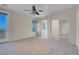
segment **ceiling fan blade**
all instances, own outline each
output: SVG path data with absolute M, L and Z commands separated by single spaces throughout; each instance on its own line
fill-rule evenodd
M 38 12 L 34 12 L 38 15 L 40 14 Z
M 37 13 L 34 12 L 29 13 L 35 15 Z
M 36 11 L 36 10 L 35 6 L 32 6 L 32 11 Z
M 43 10 L 38 10 L 39 12 L 43 12 Z
M 26 11 L 33 11 L 31 10 L 23 10 Z

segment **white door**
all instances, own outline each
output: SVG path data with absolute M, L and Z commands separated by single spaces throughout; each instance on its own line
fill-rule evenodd
M 68 36 L 69 32 L 69 24 L 68 20 L 60 20 L 60 35 L 62 38 L 66 38 Z
M 48 38 L 48 21 L 47 20 L 43 20 L 42 23 L 42 37 L 44 38 Z
M 52 20 L 51 23 L 51 38 L 54 39 L 58 39 L 59 37 L 59 20 Z

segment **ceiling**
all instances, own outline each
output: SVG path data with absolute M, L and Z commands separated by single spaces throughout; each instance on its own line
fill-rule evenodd
M 36 8 L 36 9 L 40 9 L 44 10 L 44 12 L 40 12 L 40 15 L 35 17 L 40 17 L 45 16 L 51 13 L 53 13 L 64 10 L 70 8 L 74 7 L 76 5 L 72 4 L 35 4 Z M 31 13 L 30 15 L 31 11 L 24 11 L 25 9 L 30 10 L 32 9 L 33 4 L 9 4 L 5 5 L 7 4 L 4 4 L 0 5 L 0 7 L 7 8 L 12 11 L 24 14 L 31 16 L 33 16 Z

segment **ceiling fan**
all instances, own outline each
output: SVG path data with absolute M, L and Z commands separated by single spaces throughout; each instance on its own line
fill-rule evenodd
M 43 10 L 37 10 L 34 4 L 32 7 L 32 10 L 23 10 L 26 11 L 32 11 L 32 13 L 30 14 L 36 15 L 40 15 L 39 12 L 43 12 Z

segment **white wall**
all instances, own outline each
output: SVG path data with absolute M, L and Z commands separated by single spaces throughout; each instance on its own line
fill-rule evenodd
M 76 42 L 78 49 L 78 53 L 79 51 L 79 6 L 77 7 L 76 18 L 76 35 L 77 39 Z
M 13 12 L 11 14 L 11 21 L 12 19 L 11 23 L 11 27 L 9 28 L 11 28 L 10 39 L 11 40 L 16 40 L 26 38 L 35 36 L 35 34 L 36 33 L 32 32 L 32 17 L 26 16 L 26 15 Z
M 73 43 L 74 45 L 76 42 L 76 9 L 75 8 L 71 8 L 71 9 L 66 10 L 52 14 L 50 16 L 52 17 L 50 19 L 52 20 L 50 21 L 58 19 L 61 20 L 65 19 L 69 20 L 70 29 L 68 38 L 69 42 Z M 52 29 L 51 28 L 51 30 L 52 30 Z

